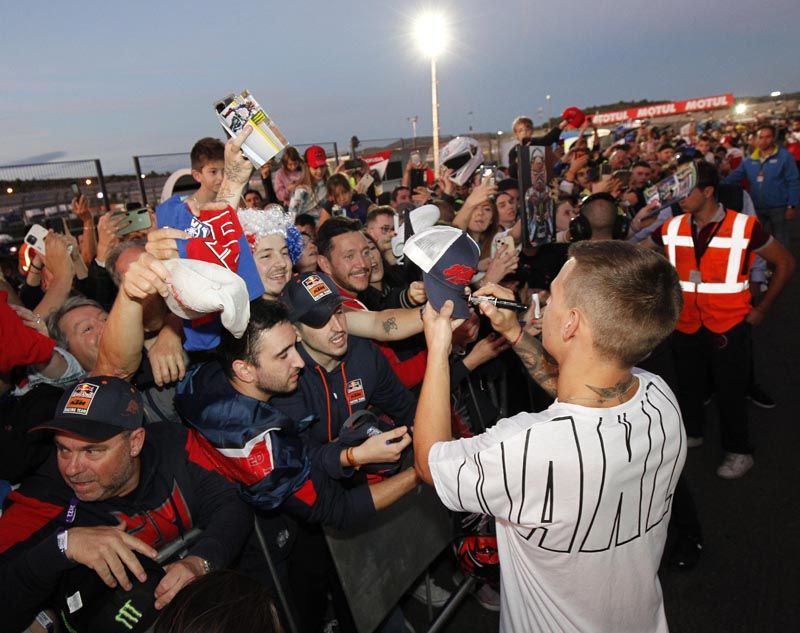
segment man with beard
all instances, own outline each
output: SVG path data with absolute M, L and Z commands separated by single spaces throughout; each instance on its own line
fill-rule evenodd
M 274 398 L 271 404 L 293 419 L 301 419 L 311 412 L 319 419 L 308 431 L 316 444 L 325 444 L 336 439 L 345 420 L 355 412 L 373 405 L 392 417 L 398 425 L 410 426 L 414 416 L 415 400 L 391 370 L 389 363 L 372 342 L 355 336 L 348 336 L 345 317 L 341 307 L 344 301 L 332 280 L 322 273 L 307 273 L 291 278 L 280 298 L 289 307 L 289 318 L 294 324 L 300 337 L 301 344 L 297 350 L 306 367 L 300 375 L 298 389 L 292 393 Z M 367 267 L 367 284 L 371 270 Z

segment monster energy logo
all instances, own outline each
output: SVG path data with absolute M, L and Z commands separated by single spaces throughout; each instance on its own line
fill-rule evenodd
M 134 608 L 129 599 L 119 610 L 115 618 L 116 621 L 124 625 L 128 630 L 132 630 L 142 616 L 141 612 Z

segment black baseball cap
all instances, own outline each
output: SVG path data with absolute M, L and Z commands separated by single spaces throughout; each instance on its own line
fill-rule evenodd
M 315 328 L 321 328 L 328 322 L 344 301 L 338 291 L 334 282 L 326 275 L 320 272 L 306 272 L 292 277 L 285 287 L 279 298 L 285 304 L 289 312 L 289 320 L 293 323 L 300 323 Z
M 124 431 L 137 429 L 143 425 L 143 404 L 141 396 L 136 388 L 129 383 L 119 378 L 110 376 L 99 376 L 85 379 L 72 388 L 67 390 L 59 401 L 53 420 L 33 427 L 29 431 L 46 430 L 60 431 L 90 441 L 104 441 Z
M 56 595 L 57 605 L 60 617 L 67 626 L 68 630 L 78 633 L 134 633 L 150 631 L 159 614 L 155 607 L 155 590 L 166 573 L 160 564 L 137 552 L 133 552 L 145 571 L 147 578 L 145 582 L 140 582 L 127 567 L 125 571 L 132 586 L 131 590 L 127 591 L 119 585 L 115 588 L 108 587 L 94 570 L 79 564 L 62 575 Z

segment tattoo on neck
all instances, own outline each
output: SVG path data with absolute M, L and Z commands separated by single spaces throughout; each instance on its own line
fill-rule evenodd
M 384 330 L 387 335 L 390 331 L 398 329 L 395 317 L 390 317 L 389 319 L 385 320 L 382 324 Z
M 621 404 L 622 403 L 625 395 L 630 389 L 634 383 L 635 378 L 632 374 L 630 376 L 621 380 L 615 385 L 611 387 L 597 387 L 590 385 L 584 385 L 589 389 L 598 395 L 600 401 L 605 401 L 617 398 Z

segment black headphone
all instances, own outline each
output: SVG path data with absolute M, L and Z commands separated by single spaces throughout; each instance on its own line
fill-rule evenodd
M 612 239 L 623 239 L 627 238 L 630 227 L 631 221 L 624 209 L 620 207 L 617 200 L 610 194 L 606 192 L 602 192 L 590 195 L 579 202 L 579 213 L 570 221 L 569 232 L 572 241 L 590 240 L 592 233 L 592 229 L 588 220 L 581 212 L 585 205 L 593 201 L 600 200 L 604 200 L 612 203 L 617 211 L 612 232 Z

